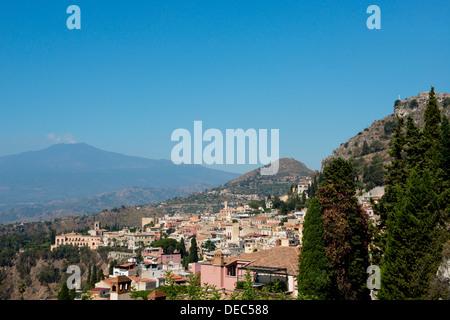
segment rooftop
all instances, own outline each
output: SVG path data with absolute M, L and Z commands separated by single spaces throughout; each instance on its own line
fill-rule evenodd
M 279 246 L 273 248 L 240 255 L 226 258 L 224 259 L 225 265 L 235 261 L 249 261 L 249 263 L 245 266 L 250 267 L 257 267 L 280 268 L 285 268 L 288 274 L 293 275 L 298 275 L 298 256 L 300 252 L 299 247 L 291 247 Z

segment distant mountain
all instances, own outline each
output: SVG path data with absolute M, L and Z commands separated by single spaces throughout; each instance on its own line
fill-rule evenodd
M 286 194 L 291 185 L 307 177 L 311 177 L 315 171 L 308 168 L 301 162 L 291 158 L 283 158 L 279 160 L 279 171 L 274 175 L 261 175 L 259 168 L 244 174 L 237 178 L 218 187 L 195 193 L 184 197 L 171 199 L 165 202 L 163 206 L 168 213 L 181 212 L 193 213 L 200 211 L 218 212 L 219 209 L 223 208 L 223 204 L 226 200 L 230 205 L 235 205 L 252 201 L 263 199 L 268 195 L 273 195 L 281 196 Z
M 122 154 L 104 151 L 83 143 L 76 144 L 57 144 L 43 150 L 26 152 L 19 154 L 0 157 L 0 222 L 4 220 L 1 216 L 6 210 L 11 216 L 11 209 L 42 205 L 54 201 L 62 201 L 78 199 L 110 192 L 116 192 L 132 187 L 174 188 L 198 185 L 217 186 L 237 177 L 237 174 L 211 169 L 197 165 L 176 165 L 168 160 L 153 160 L 140 157 L 127 156 Z M 157 191 L 171 197 L 181 194 L 166 190 Z M 149 202 L 157 198 L 149 196 Z M 158 196 L 158 201 L 164 200 Z
M 405 118 L 405 125 L 407 116 L 412 117 L 419 128 L 423 128 L 424 124 L 424 113 L 428 99 L 428 92 L 422 92 L 417 95 L 401 100 L 396 100 L 394 104 L 394 112 L 380 120 L 374 121 L 371 126 L 365 129 L 336 148 L 330 156 L 322 160 L 322 172 L 326 165 L 334 159 L 338 157 L 349 160 L 354 164 L 358 178 L 358 184 L 360 188 L 370 189 L 378 185 L 383 185 L 384 166 L 390 162 L 389 158 L 388 151 L 392 142 L 393 135 L 397 126 L 397 116 Z M 435 93 L 441 113 L 441 114 L 450 117 L 450 93 Z

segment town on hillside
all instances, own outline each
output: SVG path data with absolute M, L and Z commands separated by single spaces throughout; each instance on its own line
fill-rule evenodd
M 61 246 L 87 247 L 93 251 L 101 247 L 113 248 L 108 252 L 109 270 L 102 270 L 102 277 L 86 292 L 78 292 L 79 299 L 83 296 L 95 300 L 120 300 L 143 299 L 142 292 L 148 300 L 167 299 L 167 294 L 163 287 L 170 285 L 187 285 L 195 274 L 202 287 L 214 288 L 222 299 L 230 299 L 234 293 L 242 289 L 243 282 L 250 277 L 254 289 L 261 290 L 275 287 L 287 297 L 296 298 L 298 293 L 297 283 L 298 267 L 298 258 L 302 244 L 303 225 L 307 209 L 293 210 L 281 215 L 280 208 L 274 208 L 274 200 L 269 196 L 260 202 L 261 206 L 257 207 L 252 203 L 241 205 L 224 202 L 222 209 L 218 212 L 188 214 L 184 213 L 168 214 L 161 216 L 144 217 L 140 226 L 113 231 L 102 228 L 101 222 L 95 222 L 93 229 L 86 234 L 69 233 L 56 235 L 55 242 L 51 247 L 52 251 Z M 358 197 L 359 201 L 373 223 L 377 223 L 379 217 L 374 216 L 371 199 L 378 200 L 384 195 L 384 187 L 378 187 Z M 290 196 L 308 197 L 308 190 L 312 184 L 311 179 L 306 179 L 293 185 Z M 289 196 L 287 195 L 280 199 L 286 201 Z M 129 251 L 120 250 L 125 248 Z

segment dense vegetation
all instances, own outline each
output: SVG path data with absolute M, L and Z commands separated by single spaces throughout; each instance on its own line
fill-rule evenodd
M 450 298 L 450 287 L 447 281 L 437 274 L 439 266 L 446 258 L 444 248 L 450 238 L 449 229 L 450 157 L 450 131 L 447 117 L 441 116 L 432 87 L 424 116 L 425 126 L 421 131 L 409 116 L 405 125 L 404 119 L 399 118 L 390 155 L 393 163 L 387 168 L 386 183 L 386 192 L 383 202 L 375 206 L 376 212 L 380 214 L 381 222 L 377 229 L 377 259 L 381 265 L 381 289 L 379 293 L 379 299 L 423 299 Z
M 385 169 L 385 174 L 381 175 L 380 159 L 373 158 L 371 167 L 363 172 L 373 184 L 386 183 L 386 192 L 379 203 L 372 202 L 375 212 L 381 217 L 377 224 L 369 224 L 367 217 L 358 204 L 355 197 L 355 182 L 357 178 L 350 162 L 339 158 L 334 159 L 324 170 L 324 178 L 318 193 L 310 202 L 304 225 L 303 246 L 299 261 L 299 295 L 307 299 L 369 299 L 365 273 L 369 264 L 378 265 L 381 270 L 381 286 L 376 297 L 386 300 L 421 299 L 450 299 L 450 282 L 438 272 L 439 266 L 450 260 L 450 209 L 449 202 L 450 188 L 450 127 L 448 118 L 440 114 L 434 91 L 432 87 L 424 115 L 425 126 L 420 130 L 411 117 L 397 119 L 396 125 L 390 124 L 385 131 L 394 130 L 393 139 L 389 153 L 390 163 Z

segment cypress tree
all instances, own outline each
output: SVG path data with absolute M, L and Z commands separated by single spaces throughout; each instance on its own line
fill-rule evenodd
M 392 146 L 388 153 L 389 153 L 391 160 L 391 164 L 386 167 L 387 171 L 386 176 L 386 199 L 388 203 L 395 202 L 396 196 L 395 196 L 397 187 L 405 183 L 407 177 L 406 166 L 406 162 L 403 155 L 405 148 L 406 141 L 406 137 L 403 131 L 404 122 L 403 118 L 397 117 L 397 126 L 394 134 Z
M 72 300 L 69 291 L 68 287 L 65 281 L 64 281 L 59 292 L 58 291 L 57 299 L 60 300 Z
M 97 277 L 97 267 L 94 263 L 92 270 L 92 274 L 89 285 L 90 285 L 91 288 L 94 288 L 95 287 L 95 283 L 98 282 Z
M 395 204 L 393 214 L 387 225 L 389 233 L 381 271 L 381 289 L 378 295 L 378 299 L 406 299 L 423 298 L 426 293 L 429 282 L 436 272 L 439 261 L 439 232 L 436 226 L 438 222 L 437 196 L 432 185 L 433 181 L 430 173 L 426 169 L 423 175 L 419 175 L 415 167 L 408 178 L 406 188 L 401 190 L 398 195 L 398 200 Z
M 189 251 L 188 259 L 188 263 L 198 262 L 198 249 L 196 239 L 194 236 L 191 240 L 191 245 Z
M 376 203 L 372 200 L 373 209 L 380 217 L 377 226 L 371 226 L 373 237 L 371 245 L 372 262 L 377 265 L 381 263 L 382 259 L 382 255 L 385 250 L 386 243 L 389 232 L 386 226 L 389 219 L 393 211 L 393 207 L 396 202 L 398 190 L 405 184 L 407 177 L 407 165 L 404 157 L 407 140 L 403 130 L 404 124 L 404 119 L 400 117 L 397 117 L 397 125 L 393 137 L 391 149 L 388 152 L 390 159 L 390 164 L 386 166 L 385 183 L 385 193 L 380 202 Z M 413 128 L 410 120 L 410 130 Z
M 432 86 L 424 115 L 425 125 L 422 132 L 415 126 L 411 118 L 408 119 L 407 127 L 402 150 L 402 144 L 399 139 L 395 140 L 390 152 L 392 163 L 388 168 L 385 203 L 375 207 L 375 211 L 383 213 L 390 212 L 384 222 L 385 230 L 383 237 L 384 241 L 381 271 L 381 289 L 378 296 L 381 299 L 404 299 L 425 298 L 429 289 L 429 285 L 435 276 L 442 257 L 442 250 L 443 244 L 449 236 L 445 226 L 448 221 L 448 178 L 444 177 L 447 169 L 444 164 L 445 144 L 449 144 L 444 137 L 448 137 L 448 123 L 446 118 L 442 119 L 442 127 L 440 113 L 434 91 Z
M 423 168 L 422 162 L 423 160 L 423 151 L 421 147 L 422 134 L 417 126 L 416 126 L 412 117 L 408 115 L 406 127 L 405 146 L 405 150 L 406 154 L 405 163 L 408 169 L 411 169 L 417 165 Z
M 441 130 L 440 124 L 441 122 L 441 117 L 440 112 L 434 90 L 434 86 L 429 93 L 429 97 L 424 115 L 425 125 L 424 124 L 422 144 L 421 148 L 424 152 L 423 157 L 425 160 L 425 167 L 428 168 L 435 173 L 440 163 L 440 152 Z
M 178 244 L 177 242 L 176 249 L 181 255 L 182 260 L 187 254 L 185 245 L 184 238 L 181 238 L 181 239 Z
M 364 141 L 362 148 L 361 156 L 362 156 L 366 155 L 370 153 L 370 149 L 368 145 L 367 141 Z
M 104 274 L 102 268 L 99 268 L 98 272 L 97 273 L 97 280 L 96 282 L 103 280 L 104 280 L 105 276 L 104 278 Z
M 440 161 L 441 163 L 441 167 L 443 171 L 443 178 L 445 181 L 449 181 L 450 177 L 450 128 L 449 119 L 445 116 L 442 117 L 441 132 L 441 157 Z
M 356 196 L 356 185 L 353 180 L 353 164 L 338 157 L 325 168 L 323 185 L 320 189 L 318 196 L 322 214 L 324 230 L 324 239 L 328 270 L 332 285 L 332 298 L 349 300 L 358 299 L 370 299 L 369 291 L 366 285 L 367 275 L 366 271 L 369 264 L 369 258 L 368 247 L 370 239 L 369 224 L 367 214 L 358 203 Z
M 92 273 L 91 270 L 92 266 L 90 265 L 89 265 L 88 272 L 87 281 L 87 285 L 90 286 L 91 282 Z
M 299 256 L 299 267 L 298 286 L 299 296 L 303 297 L 307 299 L 314 298 L 323 300 L 330 298 L 330 290 L 331 282 L 327 272 L 327 266 L 325 252 L 324 233 L 322 217 L 319 203 L 317 198 L 313 198 L 305 216 L 305 220 L 303 226 L 303 232 L 301 253 Z

